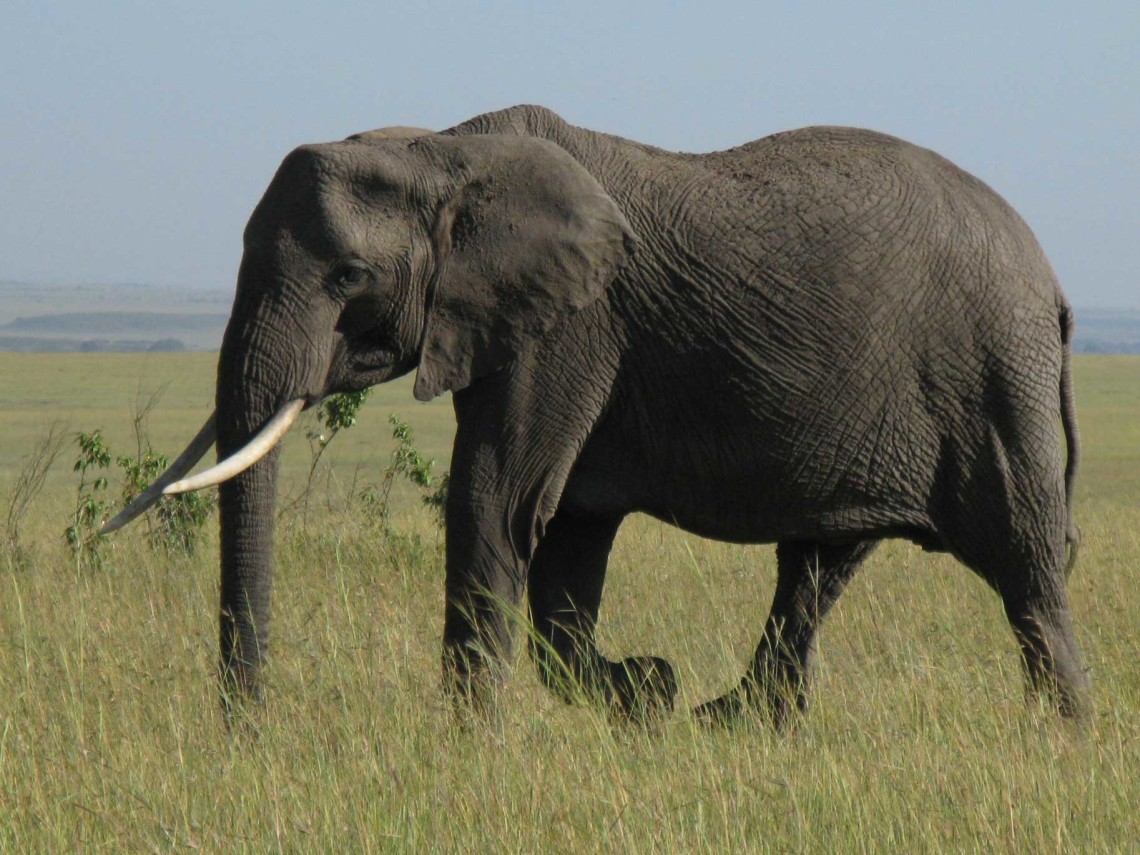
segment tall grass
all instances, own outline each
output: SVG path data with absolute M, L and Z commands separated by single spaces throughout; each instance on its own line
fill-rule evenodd
M 760 720 L 727 730 L 703 730 L 680 712 L 648 731 L 612 726 L 602 712 L 563 705 L 541 687 L 523 648 L 491 720 L 461 728 L 438 691 L 442 610 L 442 539 L 430 513 L 409 500 L 391 516 L 391 535 L 365 515 L 314 504 L 307 524 L 297 518 L 279 532 L 268 705 L 232 731 L 224 727 L 216 695 L 216 534 L 193 556 L 153 551 L 131 528 L 116 536 L 103 571 L 76 571 L 61 536 L 74 486 L 57 470 L 21 530 L 29 562 L 0 564 L 0 851 L 136 850 L 275 851 L 709 851 L 1128 851 L 1140 837 L 1140 674 L 1134 665 L 1140 627 L 1138 499 L 1139 444 L 1128 447 L 1140 409 L 1140 362 L 1087 359 L 1077 364 L 1087 468 L 1077 503 L 1084 544 L 1070 587 L 1078 633 L 1093 678 L 1095 715 L 1078 729 L 1024 702 L 1016 645 L 994 594 L 956 562 L 892 542 L 875 554 L 833 612 L 821 635 L 809 713 L 792 733 L 776 736 Z M 663 654 L 677 665 L 687 706 L 734 686 L 760 634 L 775 578 L 772 549 L 714 544 L 635 517 L 619 532 L 602 611 L 599 640 L 606 655 Z M 384 465 L 386 400 L 372 401 L 351 437 L 365 448 L 347 444 L 337 464 L 343 489 L 367 454 Z M 448 410 L 403 409 L 430 457 L 446 458 Z M 163 401 L 187 414 L 179 430 L 188 438 L 203 411 L 168 394 Z M 33 444 L 4 452 L 0 470 L 15 473 Z M 115 427 L 80 410 L 67 414 L 76 428 Z M 304 449 L 294 444 L 291 470 L 299 483 L 305 472 Z M 128 394 L 135 377 L 115 377 Z M 178 451 L 165 435 L 155 447 Z M 202 389 L 213 384 L 203 361 Z

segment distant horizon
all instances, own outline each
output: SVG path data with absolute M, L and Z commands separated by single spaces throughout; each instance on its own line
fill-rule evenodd
M 127 280 L 87 281 L 69 281 L 64 279 L 48 278 L 42 279 L 0 276 L 0 286 L 50 287 L 91 289 L 108 288 L 149 288 L 209 292 L 232 293 L 236 285 L 236 274 L 233 282 L 220 285 L 205 285 L 198 283 L 181 283 L 143 282 Z M 1088 311 L 1119 311 L 1140 312 L 1140 293 L 1134 303 L 1105 303 L 1084 301 L 1076 302 L 1068 295 L 1075 312 Z
M 0 352 L 119 351 L 163 349 L 216 350 L 222 340 L 233 300 L 234 286 L 209 285 L 180 286 L 144 281 L 70 282 L 57 278 L 40 280 L 0 278 Z M 1082 353 L 1140 354 L 1140 306 L 1076 304 L 1075 352 Z

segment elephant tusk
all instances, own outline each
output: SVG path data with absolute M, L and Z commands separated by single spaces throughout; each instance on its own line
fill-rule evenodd
M 164 488 L 163 493 L 169 495 L 193 491 L 220 484 L 248 469 L 266 455 L 289 429 L 305 405 L 305 399 L 296 399 L 283 406 L 271 420 L 242 449 L 216 465 L 194 476 L 170 484 Z
M 100 529 L 100 534 L 109 534 L 124 526 L 159 502 L 166 487 L 181 478 L 190 471 L 216 441 L 216 411 L 209 416 L 205 423 L 180 456 L 150 485 L 116 516 L 102 525 Z

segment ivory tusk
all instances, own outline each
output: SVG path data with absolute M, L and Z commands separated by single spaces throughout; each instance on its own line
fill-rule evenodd
M 216 412 L 211 414 L 199 432 L 191 441 L 181 455 L 150 485 L 116 516 L 102 525 L 100 529 L 100 534 L 109 534 L 124 526 L 155 505 L 161 498 L 166 487 L 181 478 L 190 471 L 216 441 Z
M 180 480 L 165 487 L 162 492 L 169 495 L 197 490 L 216 485 L 228 480 L 252 466 L 268 453 L 289 429 L 305 405 L 304 399 L 297 399 L 283 406 L 258 434 L 237 452 L 218 464 L 192 477 Z

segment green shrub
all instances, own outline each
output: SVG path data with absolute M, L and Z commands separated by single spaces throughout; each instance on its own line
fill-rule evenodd
M 79 433 L 75 439 L 81 452 L 72 469 L 80 474 L 72 522 L 65 531 L 65 538 L 75 558 L 77 568 L 102 569 L 106 561 L 106 539 L 98 529 L 114 510 L 128 505 L 168 467 L 167 456 L 151 449 L 142 428 L 145 411 L 135 421 L 138 450 L 136 456 L 122 455 L 114 457 L 99 428 L 89 434 Z M 193 554 L 200 540 L 206 523 L 217 502 L 216 491 L 199 491 L 163 497 L 155 509 L 147 514 L 148 540 L 152 548 L 170 552 Z M 109 477 L 112 458 L 123 476 L 119 502 L 109 498 Z
M 384 470 L 381 484 L 368 487 L 360 495 L 361 504 L 368 514 L 379 520 L 387 530 L 389 521 L 389 501 L 392 488 L 397 480 L 404 478 L 425 493 L 420 497 L 423 504 L 437 512 L 437 520 L 442 524 L 449 482 L 449 474 L 438 477 L 433 475 L 434 460 L 424 458 L 415 445 L 413 429 L 408 424 L 393 414 L 387 419 L 394 429 L 392 435 L 397 444 Z
M 99 428 L 88 434 L 80 432 L 75 436 L 80 453 L 73 466 L 73 471 L 79 473 L 79 482 L 76 489 L 76 500 L 71 523 L 65 530 L 65 538 L 75 559 L 77 568 L 102 569 L 105 558 L 105 539 L 99 532 L 99 528 L 114 504 L 107 496 L 108 480 L 104 472 L 111 466 L 112 455 L 103 438 Z

